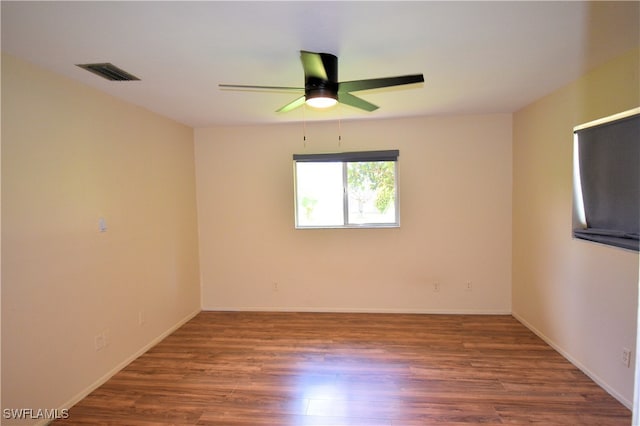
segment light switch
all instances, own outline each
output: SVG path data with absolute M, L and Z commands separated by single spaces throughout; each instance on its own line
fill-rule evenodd
M 101 232 L 105 232 L 107 231 L 107 227 L 106 220 L 102 217 L 100 218 L 99 219 L 99 231 Z

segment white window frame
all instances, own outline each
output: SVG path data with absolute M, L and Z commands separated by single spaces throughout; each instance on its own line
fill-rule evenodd
M 389 150 L 387 151 L 376 151 L 354 152 L 319 154 L 302 154 L 293 156 L 294 190 L 294 205 L 295 229 L 321 229 L 396 228 L 400 227 L 399 177 L 398 170 L 398 164 L 399 150 Z M 301 225 L 299 222 L 297 168 L 297 162 L 324 162 L 341 163 L 342 167 L 343 203 L 342 202 L 343 225 Z M 392 161 L 394 164 L 394 203 L 395 221 L 379 223 L 374 222 L 358 223 L 350 223 L 349 218 L 348 175 L 348 164 L 355 162 L 374 162 L 376 161 Z

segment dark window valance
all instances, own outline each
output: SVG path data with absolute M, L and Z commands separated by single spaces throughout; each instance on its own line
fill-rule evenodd
M 304 162 L 360 162 L 383 161 L 397 161 L 399 154 L 399 150 L 384 150 L 380 151 L 370 151 L 352 152 L 334 153 L 312 154 L 293 154 L 293 161 Z

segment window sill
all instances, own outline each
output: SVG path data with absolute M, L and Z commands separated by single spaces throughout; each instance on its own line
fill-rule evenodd
M 599 243 L 635 251 L 640 251 L 640 242 L 637 238 L 608 235 L 604 235 L 585 229 L 574 230 L 573 234 L 575 238 Z
M 347 225 L 325 226 L 296 226 L 295 229 L 297 230 L 320 229 L 381 229 L 400 228 L 400 224 L 366 224 L 360 225 L 355 224 L 351 225 Z

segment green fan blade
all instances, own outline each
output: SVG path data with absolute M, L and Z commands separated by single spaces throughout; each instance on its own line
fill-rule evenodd
M 338 102 L 355 107 L 370 112 L 375 110 L 379 108 L 379 107 L 360 98 L 355 96 L 348 93 L 338 93 Z
M 328 80 L 327 74 L 321 55 L 317 53 L 305 51 L 301 51 L 301 59 L 305 75 L 305 77 L 314 77 L 323 80 Z
M 422 74 L 416 74 L 414 75 L 410 75 L 362 80 L 344 82 L 340 82 L 338 92 L 350 92 L 380 88 L 424 82 L 424 78 Z
M 289 103 L 277 110 L 275 111 L 278 112 L 287 112 L 297 108 L 301 106 L 305 103 L 305 97 L 304 95 L 300 97 Z

